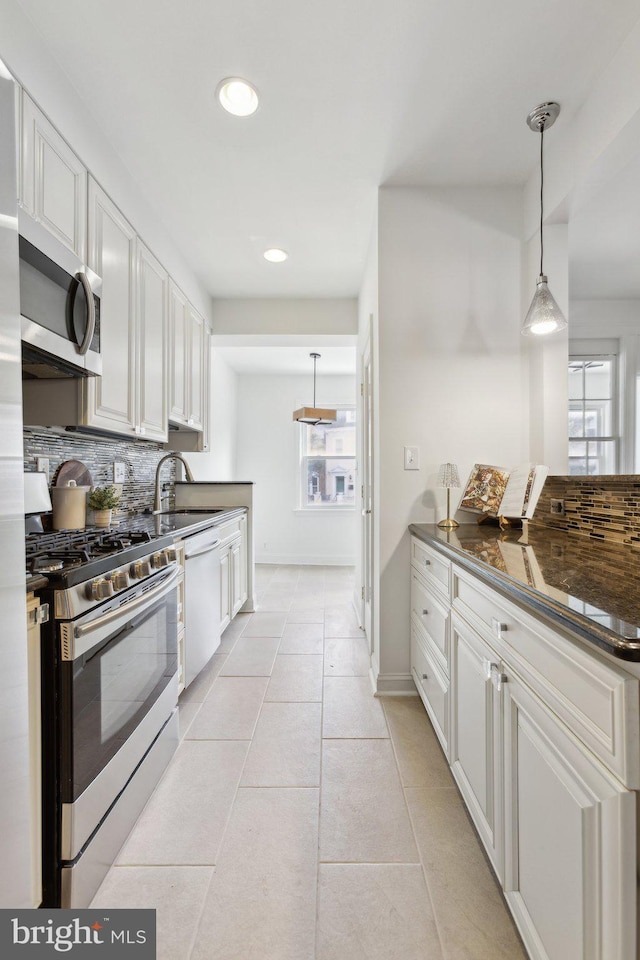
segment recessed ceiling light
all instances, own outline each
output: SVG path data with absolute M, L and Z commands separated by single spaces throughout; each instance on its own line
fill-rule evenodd
M 263 254 L 264 258 L 270 262 L 277 263 L 283 262 L 288 259 L 288 254 L 285 250 L 278 248 L 269 248 Z
M 252 115 L 258 107 L 258 95 L 256 90 L 249 82 L 236 77 L 223 79 L 217 87 L 217 97 L 222 107 L 228 112 L 236 116 L 244 117 Z

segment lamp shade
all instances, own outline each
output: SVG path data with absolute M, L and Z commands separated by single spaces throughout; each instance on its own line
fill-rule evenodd
M 452 463 L 444 463 L 439 467 L 438 485 L 442 487 L 449 488 L 459 487 L 460 484 L 457 465 Z
M 541 336 L 553 333 L 567 327 L 567 321 L 550 291 L 547 282 L 547 277 L 541 273 L 536 282 L 536 290 L 528 312 L 525 318 L 522 328 L 522 333 Z

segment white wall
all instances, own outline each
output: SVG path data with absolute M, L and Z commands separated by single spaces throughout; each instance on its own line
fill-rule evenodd
M 445 493 L 436 486 L 438 464 L 447 461 L 457 462 L 463 483 L 475 461 L 511 466 L 529 459 L 528 361 L 524 338 L 520 335 L 522 195 L 520 189 L 486 188 L 383 188 L 379 193 L 378 250 L 379 288 L 379 480 L 380 666 L 378 689 L 412 689 L 409 673 L 409 522 L 438 522 L 445 514 Z M 421 470 L 403 470 L 403 445 L 420 447 Z
M 0 35 L 0 57 L 69 143 L 82 161 L 121 210 L 147 245 L 210 324 L 211 312 L 211 298 L 196 278 L 164 227 L 158 214 L 144 199 L 144 184 L 135 182 L 94 119 L 89 108 L 76 91 L 49 52 L 46 43 L 15 0 L 2 0 L 2 31 Z M 90 31 L 86 39 L 90 44 Z
M 299 490 L 297 466 L 299 455 L 299 428 L 292 420 L 292 412 L 309 398 L 310 380 L 309 376 L 290 376 L 242 374 L 238 376 L 237 434 L 237 477 L 254 481 L 254 529 L 256 561 L 278 563 L 354 564 L 356 552 L 356 536 L 359 510 L 327 510 L 319 514 L 299 510 Z M 317 383 L 318 403 L 327 404 L 355 401 L 355 377 L 319 376 Z
M 357 333 L 357 299 L 300 299 L 256 298 L 252 299 L 214 299 L 213 304 L 213 330 L 215 335 L 274 335 L 291 334 L 295 335 L 346 334 L 352 335 Z
M 210 451 L 206 453 L 191 453 L 185 455 L 196 480 L 229 481 L 247 479 L 254 479 L 250 476 L 244 477 L 238 474 L 236 469 L 237 453 L 237 374 L 223 358 L 215 347 L 211 346 L 210 363 L 210 407 L 209 412 L 210 434 Z

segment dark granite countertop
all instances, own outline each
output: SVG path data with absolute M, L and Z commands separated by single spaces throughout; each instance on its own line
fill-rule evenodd
M 434 524 L 410 524 L 410 532 L 477 576 L 509 598 L 527 605 L 546 618 L 568 629 L 620 659 L 640 662 L 640 555 L 628 546 L 602 541 L 530 524 L 527 530 L 501 531 L 498 527 L 468 523 L 448 532 Z
M 247 512 L 247 507 L 202 508 L 185 508 L 172 512 L 163 513 L 155 515 L 139 515 L 135 521 L 135 528 L 145 530 L 157 536 L 163 535 L 186 536 L 216 525 L 233 517 Z

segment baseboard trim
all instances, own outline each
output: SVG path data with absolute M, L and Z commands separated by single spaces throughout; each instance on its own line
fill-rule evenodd
M 413 678 L 410 674 L 385 674 L 379 673 L 374 686 L 374 692 L 376 696 L 416 696 L 418 695 Z
M 256 555 L 255 559 L 255 563 L 259 564 L 276 565 L 302 565 L 325 566 L 346 566 L 351 567 L 355 566 L 355 558 L 334 556 L 320 558 L 316 556 L 270 555 Z

